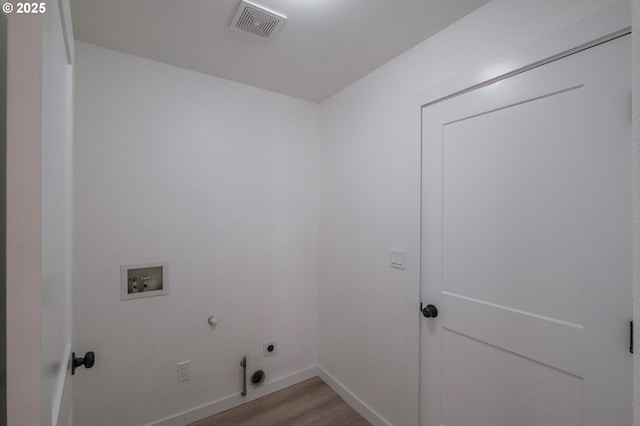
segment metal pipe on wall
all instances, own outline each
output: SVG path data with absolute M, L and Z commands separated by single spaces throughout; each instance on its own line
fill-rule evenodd
M 246 373 L 247 361 L 246 356 L 244 356 L 240 365 L 243 370 L 243 387 L 241 393 L 242 397 L 247 395 L 246 378 Z

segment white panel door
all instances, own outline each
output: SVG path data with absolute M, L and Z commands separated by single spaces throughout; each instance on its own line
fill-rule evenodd
M 439 316 L 421 320 L 421 424 L 455 426 L 623 426 L 632 424 L 632 357 L 629 351 L 629 322 L 632 318 L 631 59 L 628 35 L 423 108 L 421 301 L 438 306 Z

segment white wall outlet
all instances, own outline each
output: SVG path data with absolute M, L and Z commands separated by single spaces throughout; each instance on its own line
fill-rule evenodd
M 396 249 L 391 249 L 391 253 L 390 266 L 393 268 L 402 269 L 406 269 L 406 250 Z
M 182 382 L 188 380 L 190 380 L 191 376 L 191 361 L 185 361 L 177 364 L 177 378 L 178 382 Z
M 263 355 L 264 357 L 276 354 L 278 349 L 277 344 L 277 340 L 271 340 L 273 341 L 264 342 L 263 345 Z

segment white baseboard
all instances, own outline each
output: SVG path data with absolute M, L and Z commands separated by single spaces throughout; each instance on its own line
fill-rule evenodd
M 182 426 L 228 410 L 242 404 L 267 395 L 287 387 L 319 375 L 317 365 L 306 369 L 301 370 L 265 383 L 261 387 L 250 389 L 248 395 L 244 397 L 238 393 L 170 416 L 147 424 L 147 426 Z
M 333 376 L 321 367 L 317 367 L 319 377 L 328 385 L 350 406 L 374 426 L 391 426 L 393 425 L 389 422 L 370 407 L 354 394 Z

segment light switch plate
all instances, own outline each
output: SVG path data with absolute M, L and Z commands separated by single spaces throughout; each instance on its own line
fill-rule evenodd
M 390 266 L 393 268 L 402 269 L 406 269 L 406 250 L 396 249 L 391 249 Z

